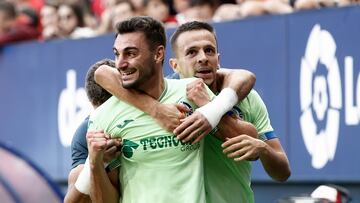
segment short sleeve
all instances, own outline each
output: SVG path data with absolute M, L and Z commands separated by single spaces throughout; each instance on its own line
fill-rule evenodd
M 86 139 L 86 135 L 88 126 L 88 122 L 89 118 L 87 117 L 80 125 L 77 129 L 73 137 L 71 145 L 71 152 L 72 164 L 72 168 L 74 168 L 80 164 L 84 164 L 88 155 L 88 151 Z

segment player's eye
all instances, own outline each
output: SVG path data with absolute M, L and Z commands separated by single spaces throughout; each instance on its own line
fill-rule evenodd
M 211 55 L 215 54 L 215 49 L 211 48 L 206 48 L 205 51 L 206 54 Z
M 186 53 L 187 56 L 194 56 L 196 53 L 196 51 L 194 50 L 188 50 Z

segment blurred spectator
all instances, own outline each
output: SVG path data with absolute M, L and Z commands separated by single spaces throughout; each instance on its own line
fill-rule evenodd
M 8 43 L 16 42 L 34 39 L 38 38 L 39 34 L 37 27 L 38 20 L 36 12 L 30 8 L 25 8 L 25 7 L 20 10 L 20 14 L 17 14 L 15 6 L 13 3 L 1 1 L 0 4 L 0 47 Z
M 317 9 L 320 9 L 326 7 L 337 7 L 354 5 L 358 4 L 359 6 L 360 1 L 358 0 L 295 0 L 294 5 L 294 9 L 297 10 Z
M 12 3 L 4 2 L 0 2 L 0 36 L 5 34 L 9 32 L 15 23 L 17 14 L 16 13 L 15 7 Z
M 242 18 L 241 10 L 241 6 L 237 4 L 222 4 L 215 12 L 213 19 L 214 22 L 219 22 L 231 20 L 238 19 Z
M 145 13 L 144 14 L 153 18 L 159 21 L 164 23 L 167 26 L 173 26 L 177 25 L 177 21 L 176 21 L 175 17 L 170 15 L 170 8 L 167 0 L 144 0 Z
M 36 13 L 39 13 L 43 5 L 45 0 L 6 0 L 14 4 L 16 9 L 30 8 L 36 11 Z M 3 1 L 5 0 L 1 0 Z
M 42 8 L 40 12 L 40 20 L 42 27 L 42 39 L 46 40 L 55 38 L 59 37 L 58 21 L 59 21 L 58 15 L 57 12 L 58 7 L 56 4 L 52 3 L 46 3 Z
M 17 22 L 23 25 L 26 25 L 32 28 L 37 29 L 39 25 L 39 18 L 38 14 L 33 8 L 29 7 L 23 7 L 19 9 L 19 13 L 17 18 Z
M 190 8 L 190 0 L 173 0 L 173 7 L 176 13 L 175 17 L 178 24 L 182 24 L 186 22 L 185 15 L 186 14 L 184 14 L 187 9 Z
M 59 23 L 59 27 L 60 35 L 64 37 L 74 38 L 78 38 L 91 37 L 96 36 L 96 32 L 92 29 L 89 27 L 85 27 L 84 18 L 81 8 L 78 5 L 74 4 L 61 4 L 58 9 Z
M 293 10 L 288 1 L 280 0 L 247 0 L 241 3 L 242 0 L 240 0 L 241 10 L 242 17 L 256 16 L 260 15 L 269 14 L 284 14 L 291 13 Z
M 131 1 L 126 0 L 122 0 L 113 8 L 112 15 L 112 25 L 113 31 L 115 28 L 117 23 L 118 23 L 136 15 L 135 8 Z
M 294 3 L 294 9 L 297 10 L 302 10 L 315 9 L 319 9 L 325 7 L 334 7 L 337 5 L 337 1 L 331 0 L 296 0 Z
M 190 6 L 184 13 L 186 22 L 193 21 L 200 21 L 207 22 L 211 21 L 216 10 L 219 4 L 220 3 L 216 0 L 190 0 Z
M 91 1 L 93 0 L 57 0 L 63 3 L 60 4 L 67 4 L 74 5 L 80 8 L 81 10 L 82 16 L 84 23 L 84 27 L 89 27 L 95 29 L 97 28 L 98 24 L 98 22 L 93 13 L 93 11 L 91 7 Z
M 173 5 L 174 9 L 176 12 L 177 13 L 182 13 L 186 11 L 190 6 L 190 0 L 173 0 Z
M 113 32 L 115 27 L 117 23 L 122 21 L 128 18 L 135 16 L 135 9 L 131 2 L 127 0 L 117 0 L 113 2 L 115 3 L 115 4 L 111 6 L 107 6 L 105 10 L 103 12 L 101 16 L 101 20 L 99 28 L 97 29 L 99 34 L 107 33 L 109 32 Z
M 136 16 L 140 16 L 144 15 L 144 0 L 128 0 L 134 5 L 135 9 L 135 14 Z

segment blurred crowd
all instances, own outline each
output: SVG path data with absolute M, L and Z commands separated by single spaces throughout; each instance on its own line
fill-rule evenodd
M 359 4 L 360 0 L 0 0 L 0 47 L 9 43 L 28 40 L 49 40 L 59 38 L 78 38 L 91 37 L 113 32 L 116 23 L 130 17 L 140 15 L 150 16 L 164 23 L 166 27 L 176 26 L 185 22 L 196 20 L 210 22 L 219 22 L 246 18 L 250 16 L 254 16 L 270 14 L 285 14 L 301 10 L 310 9 L 319 9 L 325 7 L 330 7 L 345 6 Z

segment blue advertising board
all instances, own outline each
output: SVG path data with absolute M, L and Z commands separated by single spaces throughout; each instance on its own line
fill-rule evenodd
M 357 142 L 360 142 L 360 64 L 360 29 L 358 21 L 360 14 L 360 7 L 301 12 L 288 15 L 266 16 L 224 23 L 214 24 L 218 38 L 221 66 L 228 68 L 247 68 L 256 74 L 257 80 L 255 88 L 260 94 L 267 106 L 272 124 L 290 160 L 292 171 L 291 181 L 360 181 L 360 158 L 356 156 Z M 114 34 L 101 37 L 77 40 L 57 40 L 44 43 L 32 42 L 8 46 L 0 50 L 0 92 L 2 96 L 0 108 L 0 141 L 16 149 L 25 154 L 57 180 L 65 180 L 71 165 L 69 147 L 74 129 L 92 111 L 83 88 L 85 75 L 90 65 L 103 58 L 113 58 L 112 47 Z M 253 180 L 266 181 L 270 180 L 259 163 L 254 163 Z M 173 73 L 165 61 L 165 74 Z M 170 55 L 170 47 L 167 47 L 166 62 Z M 169 35 L 174 30 L 168 30 Z

